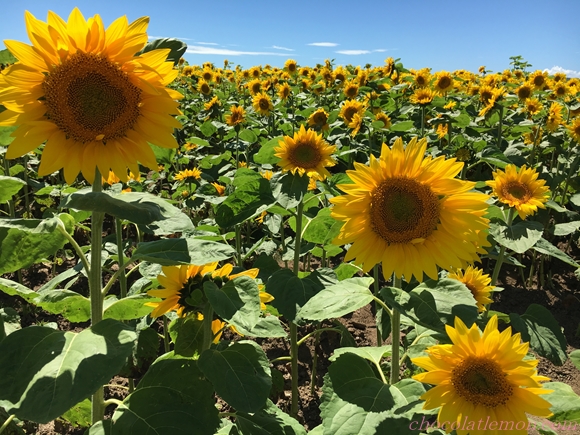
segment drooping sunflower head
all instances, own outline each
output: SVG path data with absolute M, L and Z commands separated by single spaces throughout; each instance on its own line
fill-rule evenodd
M 465 418 L 475 422 L 492 420 L 502 424 L 507 433 L 527 433 L 528 419 L 526 413 L 543 417 L 549 417 L 551 404 L 539 396 L 551 393 L 552 390 L 543 389 L 540 383 L 549 379 L 537 374 L 537 360 L 524 360 L 530 344 L 521 342 L 521 337 L 519 333 L 512 335 L 510 327 L 499 333 L 497 315 L 489 320 L 482 334 L 475 323 L 469 328 L 456 316 L 454 328 L 446 324 L 446 331 L 452 343 L 433 346 L 427 349 L 427 357 L 412 358 L 413 363 L 426 370 L 426 372 L 413 376 L 414 380 L 436 385 L 420 397 L 425 400 L 424 409 L 440 408 L 438 415 L 438 422 L 448 433 L 453 428 L 458 428 Z M 474 428 L 468 430 L 458 429 L 458 435 L 468 435 Z
M 419 88 L 414 91 L 415 92 L 411 95 L 410 100 L 413 104 L 426 105 L 432 102 L 433 98 L 435 97 L 435 93 L 431 89 L 427 88 Z
M 230 115 L 226 115 L 226 123 L 230 126 L 236 126 L 244 122 L 245 122 L 245 113 L 246 115 L 245 109 L 241 106 L 232 105 L 230 108 Z
M 308 124 L 310 127 L 314 127 L 322 131 L 329 130 L 328 121 L 328 113 L 323 108 L 319 108 L 309 116 L 308 120 Z
M 260 92 L 253 97 L 253 107 L 256 112 L 264 116 L 268 116 L 273 109 L 273 105 L 271 100 L 269 96 L 264 92 Z
M 215 95 L 212 99 L 205 103 L 204 104 L 204 110 L 209 112 L 220 107 L 221 103 L 218 97 L 216 96 Z
M 358 101 L 354 100 L 346 100 L 340 110 L 339 115 L 347 125 L 352 122 L 354 115 L 357 114 L 360 116 L 364 115 L 365 108 L 364 104 Z
M 276 153 L 275 156 L 281 159 L 278 163 L 283 172 L 290 172 L 294 174 L 304 175 L 305 174 L 309 177 L 317 176 L 321 181 L 331 175 L 326 168 L 336 164 L 332 157 L 332 153 L 336 150 L 336 146 L 331 146 L 323 139 L 321 134 L 317 134 L 316 131 L 310 129 L 306 130 L 302 124 L 300 130 L 294 134 L 293 138 L 289 136 L 285 136 L 283 141 L 279 141 L 279 147 L 275 148 Z
M 545 208 L 544 204 L 549 198 L 549 188 L 545 185 L 546 181 L 538 178 L 539 174 L 532 168 L 526 168 L 525 164 L 519 171 L 515 165 L 511 164 L 506 166 L 505 172 L 499 169 L 493 172 L 494 180 L 485 182 L 488 186 L 492 187 L 494 196 L 501 202 L 515 208 L 521 219 L 525 219 L 526 217 L 535 213 L 538 207 Z
M 453 89 L 454 85 L 454 81 L 452 76 L 450 72 L 444 71 L 440 71 L 435 74 L 435 79 L 433 85 L 434 90 L 439 94 L 443 95 Z
M 559 126 L 563 124 L 563 120 L 562 111 L 563 107 L 557 102 L 553 102 L 548 110 L 548 114 L 546 122 L 546 127 L 548 131 L 552 132 L 557 130 Z
M 470 265 L 465 271 L 459 269 L 448 274 L 449 278 L 455 279 L 463 283 L 471 292 L 476 301 L 479 312 L 485 311 L 485 305 L 492 303 L 490 296 L 493 287 L 490 285 L 491 279 L 489 275 L 483 273 L 483 270 L 474 267 Z
M 285 82 L 278 85 L 278 95 L 281 100 L 286 101 L 292 93 L 290 85 L 286 82 Z
M 173 68 L 173 62 L 165 62 L 169 50 L 154 50 L 139 56 L 134 55 L 147 44 L 148 17 L 143 17 L 129 24 L 126 17 L 119 18 L 106 29 L 99 15 L 86 19 L 76 7 L 71 13 L 67 22 L 51 11 L 46 22 L 42 22 L 26 11 L 27 28 L 32 46 L 16 41 L 5 41 L 5 45 L 20 61 L 3 71 L 0 87 L 2 102 L 6 109 L 0 116 L 0 126 L 15 125 L 19 127 L 13 132 L 14 139 L 7 151 L 6 158 L 15 158 L 30 152 L 46 141 L 39 169 L 39 175 L 47 175 L 64 167 L 66 181 L 72 184 L 80 170 L 91 184 L 95 179 L 96 167 L 105 175 L 111 169 L 126 181 L 127 168 L 136 173 L 139 162 L 153 169 L 158 164 L 147 142 L 166 147 L 178 147 L 171 131 L 182 126 L 172 115 L 180 113 L 175 99 L 181 98 L 181 94 L 165 87 L 179 74 L 179 70 Z
M 351 244 L 344 261 L 355 259 L 365 272 L 381 262 L 384 276 L 387 280 L 394 272 L 399 279 L 403 275 L 408 282 L 414 277 L 421 282 L 425 275 L 437 280 L 437 267 L 449 270 L 478 260 L 478 251 L 482 242 L 481 235 L 487 230 L 488 220 L 483 217 L 487 209 L 487 195 L 471 191 L 476 184 L 453 178 L 461 171 L 463 164 L 451 159 L 425 157 L 427 141 L 413 138 L 405 149 L 399 137 L 391 148 L 383 144 L 380 159 L 371 156 L 369 167 L 355 162 L 355 169 L 346 172 L 354 184 L 342 184 L 338 186 L 346 194 L 330 199 L 334 206 L 331 214 L 335 219 L 345 222 L 334 244 Z

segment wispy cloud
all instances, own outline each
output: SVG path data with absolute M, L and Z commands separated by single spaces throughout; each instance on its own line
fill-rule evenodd
M 376 49 L 371 51 L 375 52 L 386 52 L 389 50 L 385 49 Z
M 548 74 L 552 75 L 558 72 L 564 73 L 568 77 L 576 77 L 580 78 L 580 71 L 576 71 L 562 68 L 563 67 L 557 66 L 553 66 L 553 67 L 549 69 L 545 69 L 544 71 L 548 72 Z
M 187 47 L 186 53 L 192 54 L 215 55 L 234 56 L 251 55 L 263 55 L 286 56 L 282 53 L 268 52 L 263 52 L 245 51 L 235 50 L 220 48 L 211 47 L 199 46 L 192 45 Z
M 218 43 L 208 42 L 196 42 L 196 44 L 207 45 L 213 46 L 217 46 L 219 45 Z
M 273 45 L 271 48 L 279 50 L 291 51 L 295 51 L 296 50 L 284 47 Z
M 338 43 L 326 42 L 313 42 L 315 43 L 310 43 L 306 45 L 312 46 L 325 47 L 334 47 L 339 45 Z
M 164 39 L 170 39 L 187 40 L 192 40 L 191 38 L 187 38 L 171 36 L 157 36 L 149 35 L 148 38 L 149 40 Z
M 338 50 L 340 51 L 336 51 L 336 53 L 346 55 L 357 55 L 368 54 L 372 52 L 368 50 Z

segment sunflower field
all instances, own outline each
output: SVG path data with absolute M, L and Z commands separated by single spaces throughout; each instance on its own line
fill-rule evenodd
M 381 66 L 301 65 L 289 58 L 283 66 L 192 65 L 183 59 L 187 45 L 176 39 L 147 40 L 147 16 L 130 23 L 123 16 L 106 27 L 98 14 L 87 19 L 75 8 L 66 21 L 50 11 L 45 22 L 27 12 L 25 22 L 30 42 L 6 41 L 0 60 L 0 434 L 193 435 L 554 434 L 580 432 L 580 301 L 577 290 L 580 273 L 580 79 L 535 70 L 519 55 L 504 72 L 408 70 L 399 59 L 388 58 Z

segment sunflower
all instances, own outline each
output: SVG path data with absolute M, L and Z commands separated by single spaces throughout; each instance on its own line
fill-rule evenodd
M 151 302 L 144 304 L 154 308 L 151 317 L 155 318 L 174 310 L 181 317 L 191 311 L 201 311 L 199 304 L 203 304 L 203 281 L 212 280 L 218 283 L 225 283 L 240 276 L 246 276 L 255 279 L 259 271 L 255 268 L 232 275 L 233 266 L 229 263 L 217 269 L 218 262 L 201 265 L 163 266 L 162 273 L 157 278 L 163 289 L 147 291 L 148 295 L 163 299 L 163 302 Z
M 445 137 L 448 133 L 448 124 L 446 123 L 439 123 L 437 126 L 436 132 L 437 136 L 441 139 Z
M 264 116 L 268 116 L 273 109 L 273 105 L 270 98 L 266 93 L 260 92 L 253 97 L 253 106 L 254 110 Z
M 529 347 L 529 343 L 520 343 L 521 339 L 520 333 L 512 335 L 510 327 L 499 333 L 497 316 L 493 316 L 487 324 L 482 334 L 475 323 L 470 329 L 456 316 L 454 328 L 446 324 L 446 330 L 452 344 L 436 345 L 427 349 L 428 356 L 413 358 L 411 362 L 428 371 L 414 376 L 413 379 L 436 386 L 422 395 L 421 399 L 425 400 L 424 409 L 440 408 L 438 415 L 438 422 L 448 433 L 455 428 L 458 435 L 483 435 L 491 432 L 476 426 L 478 421 L 493 421 L 502 425 L 497 433 L 508 430 L 510 434 L 526 435 L 528 424 L 527 414 L 545 417 L 551 416 L 550 403 L 538 395 L 549 394 L 552 390 L 543 389 L 540 382 L 550 380 L 537 374 L 537 360 L 524 360 Z M 472 424 L 465 427 L 466 422 Z
M 216 96 L 215 95 L 212 99 L 205 103 L 204 102 L 204 107 L 205 111 L 211 111 L 214 109 L 219 108 L 219 107 L 221 104 L 218 97 Z
M 246 84 L 247 89 L 249 90 L 251 95 L 256 95 L 262 91 L 262 83 L 260 79 L 253 79 Z
M 223 196 L 225 193 L 225 186 L 223 186 L 217 183 L 213 182 L 211 184 L 216 190 L 217 195 L 219 196 Z
M 363 124 L 363 118 L 359 113 L 355 113 L 352 118 L 351 122 L 348 123 L 348 127 L 352 129 L 351 136 L 356 136 L 359 132 Z
M 238 106 L 232 105 L 230 108 L 231 115 L 226 115 L 225 120 L 226 118 L 226 123 L 230 126 L 236 126 L 244 122 L 245 122 L 245 114 L 246 114 L 245 110 L 242 106 Z
M 420 88 L 424 88 L 430 84 L 431 76 L 430 69 L 428 68 L 424 68 L 419 70 L 414 73 L 414 81 L 416 86 Z
M 448 274 L 448 278 L 456 279 L 466 285 L 473 295 L 473 296 L 476 301 L 479 312 L 485 311 L 485 305 L 489 304 L 493 302 L 490 298 L 490 294 L 494 286 L 490 286 L 491 280 L 488 274 L 484 274 L 482 269 L 472 267 L 471 264 L 464 272 L 461 270 L 454 271 Z
M 532 94 L 533 89 L 532 85 L 528 83 L 525 83 L 516 89 L 516 93 L 519 99 L 521 100 L 525 100 L 529 98 Z
M 449 72 L 445 71 L 440 71 L 435 74 L 435 80 L 433 84 L 433 87 L 436 93 L 443 95 L 452 89 L 454 85 L 454 81 L 452 76 Z
M 345 96 L 350 99 L 355 98 L 358 94 L 359 89 L 359 85 L 355 82 L 353 81 L 349 81 L 344 84 L 343 91 Z
M 201 78 L 200 78 L 197 84 L 197 90 L 204 95 L 209 95 L 211 92 L 211 87 L 207 81 Z
M 277 88 L 278 91 L 278 95 L 281 100 L 286 101 L 289 97 L 291 94 L 291 89 L 290 85 L 286 82 L 279 84 Z
M 536 213 L 538 207 L 545 208 L 544 204 L 549 198 L 549 188 L 545 185 L 546 181 L 538 178 L 539 174 L 533 168 L 527 168 L 524 164 L 518 172 L 516 165 L 510 164 L 506 166 L 505 171 L 497 170 L 493 172 L 494 180 L 485 183 L 493 189 L 493 195 L 498 197 L 499 201 L 511 207 L 515 207 L 521 219 L 525 219 L 529 215 Z
M 524 105 L 524 110 L 532 116 L 537 114 L 543 109 L 543 105 L 542 104 L 538 99 L 534 98 L 529 98 L 525 100 Z
M 578 143 L 580 143 L 580 118 L 576 118 L 568 127 L 568 130 L 571 137 Z
M 166 59 L 170 49 L 151 51 L 139 56 L 134 55 L 144 47 L 148 39 L 146 32 L 149 19 L 144 16 L 129 24 L 125 15 L 113 22 L 106 30 L 99 14 L 86 20 L 76 7 L 71 13 L 67 22 L 51 11 L 48 15 L 48 23 L 39 20 L 27 11 L 25 15 L 28 32 L 32 45 L 10 40 L 5 41 L 6 46 L 20 61 L 4 70 L 0 82 L 0 99 L 7 110 L 0 114 L 0 126 L 19 126 L 12 134 L 15 138 L 7 150 L 6 158 L 12 159 L 30 152 L 46 141 L 38 173 L 43 176 L 63 168 L 66 181 L 71 185 L 80 171 L 89 182 L 94 182 L 97 166 L 102 175 L 111 169 L 126 182 L 127 168 L 137 174 L 139 162 L 152 169 L 157 166 L 156 157 L 147 142 L 167 148 L 177 148 L 177 143 L 172 135 L 173 128 L 181 128 L 181 124 L 171 115 L 180 113 L 176 99 L 182 98 L 181 94 L 166 87 L 180 73 Z
M 437 266 L 447 270 L 463 267 L 467 263 L 479 260 L 477 253 L 481 246 L 489 221 L 482 216 L 486 213 L 488 195 L 471 192 L 476 183 L 453 178 L 461 171 L 463 164 L 451 159 L 424 157 L 427 145 L 426 138 L 419 141 L 414 137 L 405 149 L 399 137 L 391 148 L 384 144 L 379 160 L 371 155 L 370 166 L 354 163 L 355 169 L 346 172 L 354 184 L 337 185 L 347 194 L 330 199 L 334 206 L 331 214 L 335 219 L 345 222 L 333 244 L 351 244 L 344 261 L 355 259 L 366 273 L 376 264 L 382 262 L 382 268 L 385 279 L 389 279 L 393 273 L 410 281 L 412 276 L 422 282 L 424 273 L 431 278 L 437 279 Z
M 174 177 L 174 179 L 180 181 L 187 181 L 200 180 L 201 178 L 201 172 L 198 168 L 194 168 L 190 170 L 188 169 L 178 172 Z
M 375 115 L 375 119 L 376 121 L 380 121 L 383 123 L 383 127 L 381 128 L 388 129 L 391 127 L 391 119 L 388 115 L 381 111 L 378 111 Z
M 355 114 L 359 114 L 360 117 L 364 114 L 365 108 L 364 104 L 358 101 L 354 100 L 346 100 L 340 110 L 339 115 L 347 125 L 352 122 L 353 118 Z
M 269 170 L 265 170 L 265 171 L 261 173 L 261 176 L 267 180 L 271 180 L 271 179 L 273 176 L 274 175 L 272 171 Z
M 546 85 L 547 77 L 547 73 L 539 70 L 538 70 L 529 75 L 529 79 L 530 83 L 534 86 L 535 89 L 537 89 L 541 90 Z
M 564 97 L 570 93 L 570 89 L 566 82 L 559 81 L 557 82 L 555 81 L 552 82 L 552 87 L 553 95 L 554 95 L 559 98 L 563 98 Z
M 414 91 L 413 95 L 411 95 L 410 99 L 411 103 L 415 104 L 424 105 L 428 105 L 432 101 L 435 96 L 434 92 L 430 89 L 426 88 L 419 88 Z
M 296 61 L 292 59 L 288 59 L 285 63 L 284 65 L 284 69 L 289 73 L 291 74 L 295 74 L 297 70 L 297 63 Z
M 294 134 L 293 138 L 285 135 L 283 141 L 279 141 L 279 147 L 275 148 L 276 153 L 275 156 L 281 159 L 278 163 L 284 173 L 288 171 L 294 174 L 298 173 L 301 176 L 305 174 L 309 177 L 316 176 L 320 179 L 324 179 L 331 175 L 325 167 L 334 166 L 336 163 L 331 156 L 336 149 L 336 146 L 331 146 L 323 139 L 321 134 L 317 134 L 314 130 L 308 129 L 307 131 L 302 124 L 300 130 Z
M 334 71 L 334 76 L 335 80 L 341 82 L 339 83 L 343 83 L 346 79 L 346 75 L 347 73 L 342 66 L 338 66 Z
M 201 78 L 207 82 L 209 82 L 213 81 L 214 77 L 214 71 L 210 68 L 206 67 L 205 66 L 200 75 Z
M 308 120 L 308 124 L 310 127 L 314 127 L 322 131 L 329 130 L 328 119 L 328 114 L 323 108 L 319 108 L 309 116 Z
M 563 124 L 562 110 L 562 106 L 557 102 L 553 102 L 548 110 L 548 114 L 546 122 L 546 127 L 548 131 L 552 132 L 558 129 L 559 126 Z

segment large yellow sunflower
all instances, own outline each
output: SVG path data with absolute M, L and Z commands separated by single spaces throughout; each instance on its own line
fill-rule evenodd
M 306 130 L 302 124 L 300 130 L 294 134 L 293 138 L 289 136 L 285 136 L 283 141 L 279 142 L 279 147 L 275 148 L 276 153 L 275 156 L 281 159 L 278 164 L 284 172 L 298 173 L 300 176 L 305 174 L 309 177 L 316 176 L 319 180 L 331 176 L 326 167 L 333 166 L 337 163 L 332 159 L 332 153 L 336 150 L 336 146 L 329 145 L 322 137 L 322 135 L 311 129 Z
M 482 334 L 475 323 L 469 330 L 459 318 L 455 317 L 455 328 L 446 324 L 446 331 L 453 344 L 436 345 L 426 349 L 429 356 L 413 358 L 411 362 L 428 371 L 412 377 L 417 381 L 436 385 L 420 397 L 425 400 L 424 409 L 440 408 L 438 415 L 438 424 L 448 432 L 455 428 L 458 435 L 482 435 L 494 433 L 507 433 L 517 435 L 526 435 L 528 426 L 527 414 L 549 418 L 551 404 L 538 395 L 550 394 L 552 390 L 543 389 L 540 382 L 550 380 L 537 374 L 537 360 L 524 360 L 530 344 L 521 342 L 520 332 L 512 336 L 510 327 L 500 333 L 497 329 L 498 325 L 497 316 L 492 316 Z
M 332 217 L 345 222 L 334 243 L 341 244 L 353 243 L 345 256 L 345 262 L 355 258 L 366 273 L 376 264 L 381 262 L 385 279 L 389 279 L 394 272 L 399 279 L 403 274 L 408 282 L 413 276 L 421 283 L 424 274 L 437 280 L 437 266 L 447 270 L 458 268 L 477 260 L 489 222 L 483 216 L 486 212 L 488 195 L 471 191 L 476 183 L 455 179 L 464 165 L 453 159 L 446 160 L 443 156 L 433 159 L 425 156 L 427 140 L 413 138 L 405 149 L 400 137 L 391 148 L 384 144 L 379 160 L 371 155 L 370 166 L 355 163 L 355 169 L 346 172 L 354 184 L 344 184 L 337 186 L 347 194 L 333 198 Z
M 440 71 L 435 74 L 435 80 L 433 84 L 434 91 L 439 94 L 443 95 L 452 89 L 454 85 L 454 81 L 452 76 L 450 72 L 444 71 Z
M 20 60 L 5 71 L 0 82 L 0 99 L 7 110 L 0 114 L 0 126 L 15 125 L 19 127 L 13 133 L 14 139 L 5 156 L 12 159 L 30 152 L 46 141 L 39 169 L 39 175 L 47 175 L 64 167 L 65 179 L 70 185 L 81 170 L 88 182 L 94 182 L 97 166 L 102 174 L 108 174 L 110 168 L 126 182 L 127 167 L 134 173 L 139 172 L 138 162 L 152 169 L 157 166 L 156 157 L 147 142 L 170 148 L 178 147 L 171 131 L 182 126 L 171 114 L 180 114 L 176 100 L 182 97 L 179 93 L 165 87 L 180 73 L 173 66 L 173 62 L 165 62 L 170 49 L 154 50 L 139 56 L 134 55 L 147 44 L 148 17 L 143 17 L 129 24 L 125 16 L 116 20 L 105 30 L 101 17 L 97 15 L 86 20 L 76 7 L 66 22 L 53 12 L 49 12 L 47 22 L 40 21 L 28 12 L 24 14 L 31 45 L 8 39 L 4 45 Z
M 493 172 L 494 180 L 485 182 L 488 186 L 492 187 L 494 195 L 503 203 L 515 208 L 521 219 L 525 219 L 529 215 L 536 213 L 538 207 L 545 208 L 544 204 L 549 198 L 549 188 L 545 185 L 546 181 L 538 178 L 538 173 L 532 168 L 527 168 L 524 164 L 518 172 L 516 165 L 510 164 L 505 167 L 505 172 L 499 169 Z
M 223 283 L 233 279 L 239 276 L 248 276 L 255 279 L 259 271 L 257 268 L 252 269 L 236 274 L 231 274 L 233 267 L 231 264 L 226 264 L 222 267 L 216 270 L 218 262 L 201 265 L 162 266 L 162 274 L 157 277 L 162 289 L 148 291 L 147 294 L 151 296 L 164 299 L 160 302 L 151 302 L 144 304 L 154 308 L 151 317 L 158 317 L 170 311 L 175 310 L 179 316 L 183 316 L 191 311 L 198 311 L 200 306 L 194 305 L 190 305 L 195 301 L 202 302 L 203 284 L 204 280 L 218 278 Z
M 483 270 L 474 267 L 470 265 L 465 271 L 459 270 L 454 271 L 448 274 L 449 278 L 455 279 L 465 284 L 472 293 L 474 298 L 476 301 L 479 312 L 485 311 L 485 305 L 489 304 L 493 302 L 490 298 L 490 294 L 494 287 L 490 285 L 491 281 L 491 277 L 487 274 L 483 274 Z
M 416 86 L 420 88 L 424 88 L 430 84 L 431 76 L 430 69 L 428 68 L 424 68 L 414 72 L 414 81 Z
M 260 92 L 253 97 L 253 107 L 256 112 L 264 116 L 268 116 L 273 109 L 273 105 L 271 100 L 269 96 L 264 92 Z

